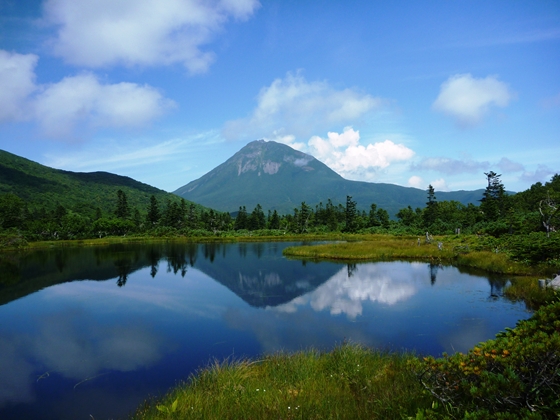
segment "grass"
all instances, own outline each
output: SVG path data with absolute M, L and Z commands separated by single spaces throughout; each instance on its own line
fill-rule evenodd
M 92 246 L 101 246 L 113 244 L 140 243 L 167 242 L 186 242 L 207 243 L 211 242 L 222 243 L 249 242 L 278 242 L 301 241 L 322 241 L 351 240 L 351 237 L 341 235 L 336 233 L 320 234 L 287 234 L 277 235 L 257 234 L 253 235 L 251 232 L 236 235 L 218 236 L 209 234 L 205 235 L 189 236 L 178 235 L 166 236 L 133 235 L 127 236 L 110 236 L 99 238 L 64 240 L 35 241 L 29 242 L 24 240 L 16 241 L 13 236 L 8 237 L 10 240 L 3 241 L 0 235 L 0 252 L 9 251 L 50 248 L 55 247 Z
M 492 273 L 519 275 L 545 275 L 550 274 L 557 268 L 552 266 L 529 265 L 511 260 L 506 252 L 498 250 L 482 249 L 483 247 L 477 244 L 476 237 L 467 237 L 447 236 L 435 237 L 429 244 L 422 240 L 419 245 L 417 237 L 385 235 L 363 235 L 354 237 L 354 241 L 332 243 L 301 247 L 289 247 L 284 250 L 284 255 L 291 258 L 318 260 L 345 261 L 422 260 L 453 264 L 452 265 L 476 268 Z
M 418 409 L 429 408 L 432 399 L 424 391 L 412 368 L 418 359 L 411 354 L 392 354 L 369 349 L 355 344 L 343 344 L 330 352 L 322 353 L 312 350 L 290 354 L 274 354 L 257 361 L 217 362 L 190 377 L 187 383 L 177 387 L 160 401 L 145 404 L 133 415 L 132 420 L 179 419 L 382 419 L 414 416 Z

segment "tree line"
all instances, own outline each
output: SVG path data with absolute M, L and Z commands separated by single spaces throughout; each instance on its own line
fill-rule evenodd
M 264 210 L 259 203 L 249 212 L 244 205 L 234 214 L 202 208 L 184 200 L 159 202 L 152 194 L 147 208 L 136 208 L 129 205 L 126 192 L 117 190 L 116 205 L 112 212 L 104 212 L 97 207 L 93 213 L 82 205 L 69 209 L 59 204 L 51 210 L 43 208 L 30 211 L 27 203 L 17 195 L 9 193 L 0 195 L 0 232 L 24 235 L 27 240 L 77 239 L 132 234 L 142 234 L 158 236 L 173 235 L 214 235 L 236 232 L 272 231 L 282 233 L 322 233 L 326 232 L 420 234 L 427 232 L 434 234 L 480 233 L 495 236 L 506 234 L 525 234 L 533 232 L 545 232 L 550 236 L 560 224 L 560 175 L 556 174 L 545 184 L 538 182 L 525 191 L 512 195 L 508 195 L 499 175 L 492 171 L 485 173 L 487 186 L 478 205 L 472 204 L 465 205 L 456 201 L 438 201 L 435 189 L 430 185 L 426 191 L 427 195 L 425 208 L 414 208 L 410 206 L 399 210 L 393 220 L 387 211 L 371 203 L 368 211 L 357 210 L 357 203 L 348 195 L 345 204 L 334 204 L 330 198 L 313 207 L 303 202 L 289 214 L 280 214 L 275 210 Z

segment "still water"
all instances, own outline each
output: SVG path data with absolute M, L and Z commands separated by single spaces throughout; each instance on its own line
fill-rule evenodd
M 508 280 L 425 263 L 389 262 L 354 264 L 300 262 L 282 257 L 282 249 L 294 243 L 191 244 L 160 243 L 155 244 L 59 249 L 22 254 L 0 254 L 0 419 L 93 419 L 123 418 L 148 397 L 160 395 L 213 359 L 253 357 L 269 352 L 298 350 L 312 347 L 328 350 L 346 340 L 380 348 L 400 351 L 406 349 L 437 356 L 444 352 L 463 351 L 530 316 L 523 304 L 510 302 L 500 295 Z

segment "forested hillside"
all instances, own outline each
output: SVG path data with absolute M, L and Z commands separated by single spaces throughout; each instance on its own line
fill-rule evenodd
M 104 214 L 113 211 L 117 201 L 116 191 L 121 190 L 126 193 L 129 205 L 133 207 L 147 207 L 151 194 L 163 201 L 167 200 L 180 201 L 175 195 L 137 181 L 127 177 L 105 172 L 79 173 L 54 169 L 37 163 L 7 152 L 0 150 L 0 194 L 11 193 L 25 201 L 30 211 L 42 209 L 53 210 L 60 205 L 69 210 L 73 210 L 93 216 L 98 209 Z
M 202 206 L 182 199 L 175 195 L 127 177 L 105 172 L 81 173 L 53 169 L 10 153 L 0 150 L 0 230 L 23 231 L 30 240 L 53 239 L 66 239 L 124 234 L 140 228 L 144 222 L 151 202 L 155 200 L 161 204 L 162 214 L 167 208 L 170 215 L 180 207 L 197 214 L 205 210 Z

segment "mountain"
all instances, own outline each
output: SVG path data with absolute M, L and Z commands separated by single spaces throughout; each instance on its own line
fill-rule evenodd
M 247 145 L 225 162 L 203 176 L 178 189 L 174 193 L 186 199 L 223 211 L 235 212 L 241 206 L 246 206 L 249 213 L 258 203 L 266 210 L 276 210 L 280 213 L 290 213 L 304 201 L 309 205 L 314 206 L 330 198 L 335 205 L 346 203 L 346 196 L 350 194 L 360 210 L 368 210 L 372 203 L 386 210 L 393 216 L 401 209 L 409 205 L 413 207 L 424 207 L 427 199 L 427 194 L 425 190 L 383 183 L 374 183 L 346 180 L 313 156 L 297 151 L 286 145 L 272 141 L 256 140 Z M 436 196 L 439 201 L 455 200 L 464 204 L 473 203 L 477 204 L 482 197 L 483 190 L 470 191 L 436 192 Z
M 127 177 L 105 172 L 79 173 L 54 169 L 37 163 L 5 151 L 0 150 L 0 194 L 7 193 L 13 193 L 27 202 L 30 210 L 42 207 L 53 209 L 59 204 L 69 209 L 84 211 L 94 211 L 98 207 L 106 213 L 112 212 L 116 209 L 117 193 L 119 189 L 126 193 L 128 203 L 131 208 L 137 208 L 142 211 L 147 208 L 151 195 L 155 195 L 160 203 L 164 203 L 168 199 L 175 201 L 180 200 L 177 196 Z

